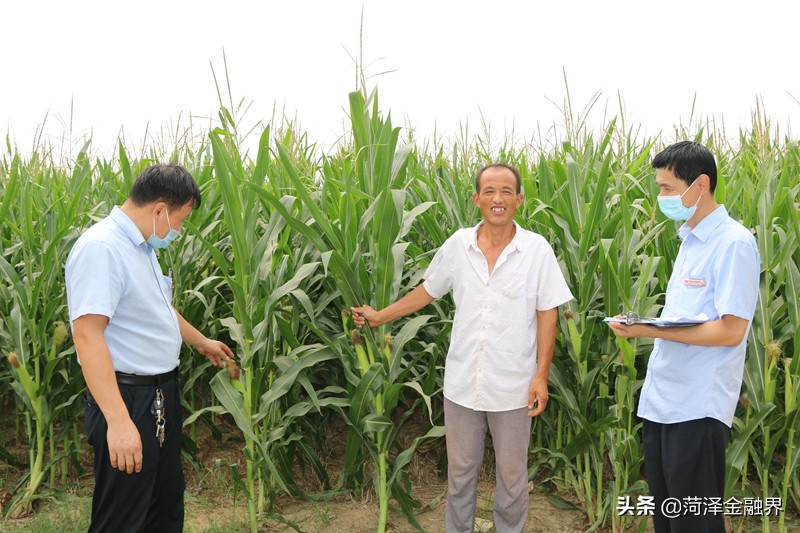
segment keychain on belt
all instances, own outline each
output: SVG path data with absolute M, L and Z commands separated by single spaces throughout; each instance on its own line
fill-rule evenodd
M 151 408 L 151 412 L 154 416 L 156 421 L 156 437 L 159 442 L 159 446 L 163 447 L 165 435 L 164 399 L 164 397 L 161 388 L 156 388 L 156 395 Z

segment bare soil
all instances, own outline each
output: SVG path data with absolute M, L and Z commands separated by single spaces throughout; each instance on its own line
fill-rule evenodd
M 229 416 L 218 416 L 213 421 L 213 431 L 201 421 L 185 432 L 185 442 L 195 448 L 193 454 L 185 454 L 184 469 L 187 483 L 185 533 L 232 533 L 249 531 L 248 506 L 242 492 L 236 488 L 234 471 L 244 478 L 243 440 Z M 374 533 L 378 528 L 378 503 L 370 487 L 359 497 L 350 493 L 321 499 L 322 484 L 309 472 L 296 470 L 295 481 L 301 490 L 314 499 L 297 499 L 283 493 L 278 495 L 270 512 L 259 517 L 259 531 L 281 533 Z M 42 497 L 28 515 L 13 519 L 0 520 L 0 532 L 17 533 L 26 532 L 69 533 L 86 531 L 89 521 L 93 481 L 91 472 L 92 450 L 84 441 L 81 454 L 82 474 L 71 472 L 67 483 L 44 484 L 41 491 Z M 426 533 L 444 533 L 444 509 L 446 498 L 446 481 L 439 467 L 444 442 L 434 442 L 415 455 L 408 468 L 414 496 L 423 506 L 415 517 Z M 531 533 L 576 533 L 586 531 L 590 525 L 579 501 L 571 495 L 549 493 L 546 483 L 531 483 L 527 531 Z M 488 446 L 479 484 L 475 532 L 492 532 L 492 508 L 495 494 L 492 450 Z M 325 450 L 320 450 L 322 460 L 333 484 L 341 471 L 346 427 L 325 427 Z M 5 507 L 25 470 L 0 461 L 0 506 Z M 16 434 L 15 428 L 0 422 L 0 443 L 20 462 L 27 461 L 26 439 Z M 417 531 L 398 509 L 389 512 L 387 532 L 408 533 Z M 760 522 L 751 519 L 729 523 L 730 530 L 739 533 L 760 530 Z M 787 532 L 800 532 L 797 517 L 787 520 Z M 410 427 L 408 440 L 422 432 Z M 645 531 L 652 532 L 652 524 L 648 521 Z M 598 533 L 609 532 L 601 528 Z
M 272 513 L 277 516 L 261 522 L 261 530 L 272 532 L 293 532 L 298 530 L 309 533 L 371 533 L 376 531 L 378 520 L 378 503 L 373 492 L 369 489 L 359 498 L 349 494 L 318 501 L 301 500 L 282 494 L 277 498 Z M 421 527 L 428 533 L 444 532 L 444 513 L 447 483 L 437 466 L 439 454 L 445 453 L 442 442 L 423 452 L 417 453 L 409 466 L 413 496 L 423 504 L 423 508 L 416 517 Z M 214 511 L 216 515 L 209 517 L 204 504 L 195 506 L 191 501 L 187 503 L 187 530 L 203 531 L 219 522 L 219 514 L 229 517 L 228 524 L 239 523 L 244 529 L 248 520 L 246 502 L 240 500 L 234 508 L 229 492 L 206 487 L 210 479 L 187 471 L 187 487 L 189 492 L 215 499 Z M 577 509 L 562 509 L 552 504 L 547 494 L 532 483 L 527 531 L 534 533 L 574 533 L 586 530 L 589 526 L 585 513 Z M 197 438 L 200 449 L 198 458 L 208 470 L 209 465 L 238 464 L 239 472 L 245 472 L 241 451 L 242 442 L 219 442 L 205 434 Z M 492 509 L 495 491 L 491 449 L 487 451 L 479 485 L 476 531 L 492 531 Z M 325 442 L 331 445 L 322 459 L 333 482 L 340 472 L 346 431 L 344 427 L 326 428 Z M 390 510 L 387 531 L 401 533 L 417 531 L 407 520 L 400 510 Z M 298 483 L 305 492 L 312 494 L 322 489 L 317 479 L 308 474 L 302 476 L 298 474 Z M 232 437 L 237 431 L 228 423 L 216 426 L 224 428 Z M 220 476 L 210 476 L 214 483 L 220 483 Z
M 244 477 L 245 467 L 242 451 L 243 443 L 235 426 L 227 416 L 215 418 L 215 437 L 206 425 L 199 422 L 195 425 L 195 460 L 185 460 L 184 469 L 187 481 L 185 532 L 249 532 L 247 503 L 241 491 L 236 491 L 232 466 Z M 259 519 L 260 532 L 290 532 L 371 533 L 377 530 L 378 504 L 371 489 L 367 489 L 361 498 L 346 494 L 317 501 L 293 498 L 285 494 L 278 495 L 270 515 Z M 0 522 L 0 531 L 36 531 L 41 515 L 47 515 L 55 522 L 65 520 L 73 524 L 87 524 L 93 483 L 91 468 L 92 450 L 84 443 L 81 460 L 85 470 L 81 476 L 71 473 L 68 485 L 43 488 L 44 497 L 28 516 Z M 443 443 L 416 455 L 409 467 L 413 496 L 425 505 L 416 517 L 424 531 L 435 533 L 444 531 L 444 509 L 446 494 L 446 481 L 437 470 L 437 456 L 443 452 Z M 558 508 L 547 499 L 549 495 L 532 484 L 527 532 L 570 533 L 583 531 L 589 526 L 583 511 Z M 491 453 L 488 452 L 479 487 L 476 531 L 492 531 L 492 511 L 494 488 Z M 341 459 L 345 433 L 343 428 L 327 428 L 326 441 L 332 444 L 323 459 L 333 482 L 341 469 Z M 15 484 L 25 472 L 0 462 L 0 502 L 7 503 Z M 1 427 L 0 432 L 4 447 L 21 461 L 26 461 L 27 451 L 23 441 L 13 436 L 13 428 Z M 401 533 L 416 531 L 399 510 L 390 510 L 387 531 Z M 298 485 L 310 495 L 321 490 L 319 482 L 308 472 L 297 479 Z M 187 429 L 187 441 L 192 437 Z

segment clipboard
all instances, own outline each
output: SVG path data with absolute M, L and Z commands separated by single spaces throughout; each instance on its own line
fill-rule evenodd
M 619 323 L 627 325 L 641 324 L 646 325 L 650 325 L 658 327 L 683 327 L 701 324 L 710 320 L 706 315 L 702 314 L 692 317 L 661 317 L 657 318 L 643 317 L 634 312 L 628 312 L 624 315 L 616 317 L 607 317 L 602 320 L 606 323 Z

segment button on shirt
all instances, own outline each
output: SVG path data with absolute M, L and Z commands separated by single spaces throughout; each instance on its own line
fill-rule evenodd
M 702 313 L 712 320 L 720 319 L 723 315 L 732 315 L 752 322 L 756 306 L 759 285 L 760 259 L 755 239 L 747 229 L 729 216 L 724 206 L 720 206 L 692 229 L 686 223 L 678 230 L 682 242 L 667 289 L 662 317 L 694 317 Z M 659 339 L 655 340 L 639 402 L 638 415 L 650 421 L 667 424 L 711 417 L 731 426 L 741 389 L 744 367 L 747 333 L 742 340 L 736 347 L 706 347 Z
M 170 371 L 178 365 L 181 339 L 177 316 L 171 305 L 171 279 L 163 275 L 153 249 L 148 245 L 134 222 L 118 207 L 114 207 L 111 214 L 87 230 L 77 241 L 69 255 L 66 264 L 66 285 L 70 322 L 86 314 L 104 315 L 110 319 L 104 334 L 115 370 L 131 374 L 154 375 Z
M 438 250 L 424 275 L 424 288 L 432 297 L 439 298 L 452 290 L 456 306 L 449 350 L 445 363 L 444 396 L 458 405 L 478 411 L 507 411 L 527 406 L 529 387 L 537 368 L 537 311 L 549 310 L 569 301 L 572 297 L 551 247 L 541 235 L 516 227 L 515 236 L 500 255 L 490 276 L 486 260 L 477 243 L 477 227 L 458 230 Z

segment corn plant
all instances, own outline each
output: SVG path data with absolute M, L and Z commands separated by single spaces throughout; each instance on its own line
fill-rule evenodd
M 54 482 L 56 467 L 67 469 L 68 465 L 56 451 L 57 439 L 69 447 L 72 425 L 65 422 L 73 418 L 76 398 L 80 395 L 81 387 L 75 378 L 76 368 L 72 348 L 61 349 L 67 335 L 65 290 L 61 268 L 74 236 L 74 229 L 71 224 L 83 207 L 92 169 L 84 150 L 80 155 L 72 176 L 68 180 L 36 159 L 25 165 L 18 156 L 13 159 L 1 209 L 4 214 L 3 225 L 18 244 L 6 247 L 0 258 L 0 281 L 4 286 L 3 292 L 10 300 L 9 314 L 2 317 L 9 336 L 11 352 L 8 357 L 14 379 L 11 385 L 20 400 L 29 441 L 29 469 L 26 488 L 6 510 L 12 514 L 22 514 L 28 511 L 48 473 Z M 67 429 L 56 435 L 56 424 Z
M 403 241 L 417 215 L 432 206 L 430 201 L 405 212 L 406 195 L 402 187 L 405 176 L 405 162 L 411 147 L 397 147 L 399 130 L 391 127 L 391 121 L 380 119 L 376 95 L 366 100 L 360 92 L 349 95 L 354 144 L 352 154 L 336 168 L 328 164 L 322 165 L 325 178 L 321 192 L 313 194 L 282 147 L 278 147 L 282 164 L 295 189 L 299 202 L 290 199 L 292 210 L 271 199 L 294 229 L 306 237 L 319 251 L 326 270 L 335 282 L 343 309 L 369 302 L 377 307 L 385 307 L 399 296 L 403 279 L 404 253 L 408 245 Z M 361 482 L 363 449 L 369 452 L 374 470 L 374 485 L 379 504 L 378 532 L 386 531 L 390 494 L 399 502 L 409 520 L 416 525 L 413 514 L 415 503 L 403 481 L 403 469 L 417 445 L 422 439 L 441 435 L 441 428 L 434 428 L 392 459 L 390 453 L 396 445 L 396 433 L 391 418 L 403 387 L 411 387 L 429 402 L 422 389 L 413 382 L 403 382 L 409 368 L 402 356 L 402 347 L 430 317 L 420 316 L 408 321 L 392 341 L 385 328 L 379 328 L 376 335 L 371 330 L 349 331 L 347 319 L 341 337 L 350 337 L 352 343 L 340 351 L 348 382 L 349 408 L 342 411 L 351 429 L 347 440 L 343 478 L 345 482 Z
M 745 226 L 754 228 L 762 263 L 762 277 L 756 315 L 750 332 L 745 372 L 746 391 L 743 397 L 744 417 L 738 420 L 729 465 L 728 489 L 732 490 L 735 477 L 741 477 L 743 488 L 749 483 L 748 467 L 751 462 L 761 486 L 761 498 L 771 497 L 777 487 L 783 501 L 787 503 L 798 466 L 796 454 L 797 402 L 797 377 L 798 316 L 796 296 L 800 288 L 797 263 L 800 256 L 800 227 L 797 214 L 799 186 L 797 185 L 798 153 L 797 144 L 791 144 L 782 151 L 764 140 L 754 127 L 754 138 L 743 144 L 744 149 L 729 162 L 731 186 L 725 188 L 724 193 L 733 199 Z M 770 531 L 769 517 L 762 518 L 762 531 Z M 785 347 L 795 352 L 795 356 L 782 360 Z M 785 531 L 785 513 L 780 516 L 779 531 Z M 783 465 L 774 465 L 775 456 L 783 456 Z M 783 399 L 779 393 L 783 381 Z
M 645 314 L 656 310 L 659 257 L 648 257 L 646 247 L 662 228 L 644 206 L 651 187 L 641 187 L 641 176 L 647 154 L 615 153 L 611 142 L 615 126 L 612 122 L 597 147 L 588 138 L 581 150 L 567 145 L 562 158 L 552 159 L 541 157 L 531 177 L 525 183 L 527 223 L 552 241 L 576 300 L 565 313 L 560 326 L 565 335 L 559 345 L 568 359 L 556 357 L 551 375 L 555 403 L 545 419 L 555 416 L 556 440 L 537 445 L 537 451 L 555 461 L 552 466 L 585 505 L 588 518 L 597 527 L 607 520 L 618 496 L 639 490 L 641 460 L 636 433 L 639 428 L 634 416 L 634 394 L 640 384 L 635 362 L 638 351 L 627 343 L 619 345 L 620 358 L 598 317 L 633 309 Z M 613 465 L 612 482 L 607 486 L 607 460 Z M 614 516 L 614 527 L 621 527 L 618 517 Z
M 235 147 L 226 142 L 223 129 L 211 133 L 210 140 L 214 158 L 214 169 L 220 202 L 218 212 L 225 230 L 216 242 L 200 231 L 193 232 L 211 255 L 231 293 L 232 315 L 221 320 L 238 349 L 242 368 L 241 381 L 231 381 L 222 370 L 211 380 L 211 386 L 224 411 L 231 414 L 245 437 L 246 483 L 251 530 L 257 530 L 257 514 L 269 511 L 277 490 L 290 492 L 291 462 L 287 460 L 286 449 L 299 447 L 323 480 L 328 481 L 319 460 L 301 436 L 290 431 L 291 423 L 315 407 L 318 412 L 327 400 L 318 397 L 313 387 L 304 388 L 313 398 L 303 407 L 286 404 L 285 394 L 298 382 L 298 386 L 310 384 L 303 374 L 307 369 L 335 357 L 328 348 L 319 344 L 302 344 L 301 323 L 314 321 L 316 311 L 305 289 L 319 283 L 319 262 L 308 247 L 301 247 L 298 254 L 290 249 L 291 232 L 286 222 L 259 193 L 274 198 L 263 186 L 274 174 L 269 146 L 270 132 L 268 128 L 262 135 L 257 159 L 251 171 L 246 171 Z

